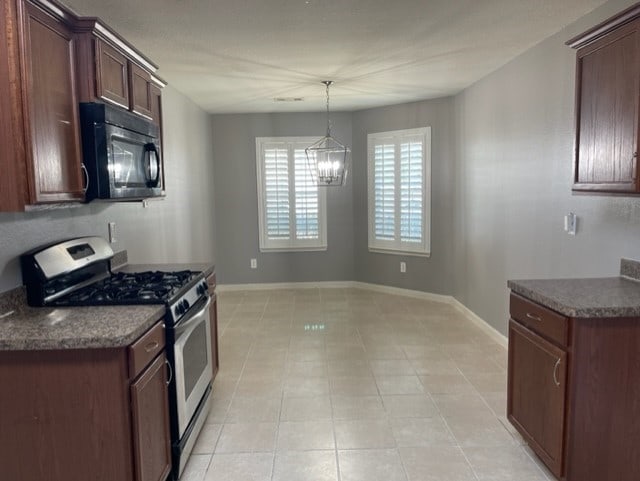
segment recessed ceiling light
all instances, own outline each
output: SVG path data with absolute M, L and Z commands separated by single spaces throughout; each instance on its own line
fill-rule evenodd
M 304 101 L 304 98 L 300 97 L 275 97 L 277 98 L 273 98 L 274 102 L 299 102 Z

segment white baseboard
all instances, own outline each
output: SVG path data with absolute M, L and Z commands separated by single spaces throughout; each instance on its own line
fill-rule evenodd
M 216 289 L 220 292 L 230 292 L 248 290 L 298 289 L 321 288 L 359 288 L 384 293 L 450 304 L 460 312 L 469 320 L 500 345 L 506 348 L 508 347 L 508 338 L 471 310 L 453 296 L 438 294 L 383 285 L 354 281 L 324 281 L 320 282 L 265 283 L 245 284 L 218 284 Z
M 301 282 L 279 283 L 260 283 L 238 284 L 217 284 L 216 289 L 221 292 L 230 292 L 248 290 L 252 291 L 255 290 L 293 289 L 327 288 L 346 288 L 353 287 L 354 281 L 322 281 L 320 282 Z
M 353 281 L 353 287 L 371 290 L 373 291 L 390 294 L 422 299 L 436 302 L 451 303 L 452 296 L 431 293 L 383 285 Z
M 453 297 L 452 298 L 451 304 L 463 314 L 468 319 L 495 341 L 505 348 L 508 348 L 508 338 L 501 333 L 487 322 L 459 301 Z

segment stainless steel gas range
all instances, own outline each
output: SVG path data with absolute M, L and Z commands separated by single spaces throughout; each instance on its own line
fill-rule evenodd
M 114 254 L 108 243 L 100 237 L 83 237 L 60 242 L 33 250 L 21 256 L 22 272 L 29 306 L 88 306 L 103 305 L 164 304 L 166 308 L 165 320 L 168 358 L 170 371 L 169 395 L 172 448 L 172 479 L 177 480 L 181 474 L 209 410 L 212 379 L 212 353 L 210 319 L 211 299 L 203 273 L 191 271 L 162 272 L 150 271 L 137 273 L 111 272 L 110 261 Z

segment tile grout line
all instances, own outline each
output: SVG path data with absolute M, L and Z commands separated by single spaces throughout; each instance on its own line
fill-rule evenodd
M 273 481 L 276 473 L 275 469 L 276 467 L 276 461 L 278 450 L 278 444 L 280 428 L 280 424 L 282 419 L 282 413 L 284 405 L 284 378 L 283 383 L 281 387 L 280 407 L 276 424 L 274 445 L 270 476 L 269 479 Z M 287 369 L 291 344 L 291 337 L 289 337 L 286 354 L 285 355 L 284 363 L 285 369 Z

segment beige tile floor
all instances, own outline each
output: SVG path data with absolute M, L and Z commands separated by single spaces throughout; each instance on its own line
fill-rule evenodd
M 185 481 L 542 481 L 552 479 L 506 420 L 506 350 L 448 304 L 355 289 L 298 289 L 290 290 L 223 292 L 219 296 L 220 371 L 214 384 L 212 409 L 181 480 Z

